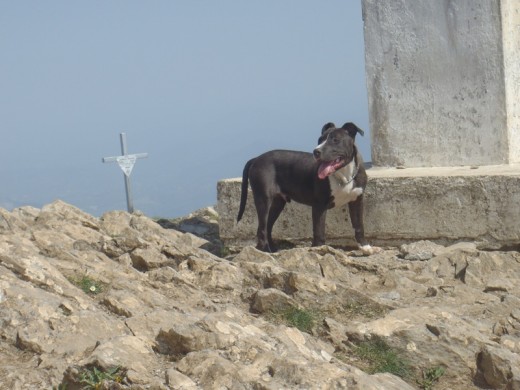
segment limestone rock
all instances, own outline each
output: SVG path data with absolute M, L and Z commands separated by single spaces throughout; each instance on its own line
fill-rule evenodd
M 196 390 L 199 388 L 194 381 L 187 376 L 172 368 L 167 370 L 166 375 L 166 383 L 171 389 L 176 390 Z
M 134 268 L 144 272 L 152 269 L 165 267 L 171 265 L 172 261 L 158 250 L 154 248 L 140 249 L 142 248 L 135 248 L 130 254 Z
M 494 389 L 520 389 L 520 358 L 517 354 L 498 348 L 486 345 L 477 357 L 477 368 L 482 373 L 486 383 Z
M 516 252 L 479 251 L 474 243 L 461 243 L 443 249 L 423 242 L 414 246 L 418 261 L 403 258 L 403 250 L 394 247 L 370 256 L 354 257 L 353 253 L 331 247 L 295 248 L 268 255 L 249 246 L 223 259 L 205 250 L 207 238 L 215 246 L 214 230 L 201 228 L 203 221 L 214 224 L 212 215 L 198 217 L 193 234 L 166 228 L 143 215 L 114 210 L 97 219 L 59 200 L 40 209 L 25 207 L 9 211 L 0 209 L 0 382 L 3 388 L 54 388 L 67 384 L 70 389 L 81 388 L 81 373 L 88 369 L 106 370 L 121 366 L 120 384 L 107 379 L 102 388 L 135 389 L 341 389 L 412 389 L 423 372 L 439 367 L 447 368 L 437 388 L 470 389 L 477 386 L 514 389 L 518 386 L 520 339 L 520 254 Z M 404 379 L 389 373 L 368 374 L 370 364 L 355 354 L 360 343 L 381 339 L 405 361 L 412 362 L 411 373 Z M 313 325 L 305 327 L 285 319 L 273 319 L 269 312 L 292 306 Z
M 423 261 L 428 260 L 435 256 L 435 254 L 445 248 L 442 246 L 434 243 L 430 241 L 419 241 L 414 243 L 408 244 L 404 244 L 400 247 L 400 251 L 403 258 L 407 260 L 416 260 Z
M 241 251 L 233 259 L 234 262 L 247 262 L 260 263 L 271 262 L 275 260 L 270 254 L 258 250 L 252 246 L 247 246 Z
M 287 309 L 291 307 L 296 307 L 297 305 L 296 301 L 292 298 L 281 291 L 273 288 L 266 289 L 260 290 L 255 294 L 251 307 L 255 312 L 262 313 Z

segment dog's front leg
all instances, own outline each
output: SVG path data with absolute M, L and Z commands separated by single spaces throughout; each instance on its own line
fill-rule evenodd
M 326 213 L 327 211 L 326 207 L 320 206 L 312 206 L 313 238 L 312 246 L 320 246 L 325 244 L 325 229 Z
M 353 228 L 355 233 L 355 238 L 357 242 L 360 247 L 368 245 L 365 239 L 364 234 L 364 224 L 363 220 L 364 208 L 363 195 L 360 195 L 357 199 L 353 201 L 348 203 L 351 222 Z
M 380 248 L 369 245 L 365 238 L 364 233 L 364 204 L 363 195 L 361 195 L 354 201 L 348 203 L 351 222 L 353 228 L 355 233 L 355 238 L 357 242 L 359 247 L 364 255 L 371 255 L 379 252 L 382 250 Z

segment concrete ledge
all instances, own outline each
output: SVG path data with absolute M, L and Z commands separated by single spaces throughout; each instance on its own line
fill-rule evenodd
M 371 244 L 396 246 L 408 242 L 428 239 L 443 244 L 466 240 L 477 241 L 484 247 L 495 248 L 520 245 L 520 165 L 499 165 L 501 166 L 458 167 L 393 169 L 389 168 L 372 168 L 368 170 L 369 180 L 365 197 L 365 233 Z M 257 218 L 251 191 L 249 191 L 247 206 L 243 219 L 237 225 L 236 220 L 239 205 L 241 178 L 220 180 L 217 189 L 220 237 L 227 246 L 242 246 L 256 243 Z M 273 238 L 286 240 L 299 244 L 310 245 L 313 236 L 310 207 L 290 202 L 274 226 Z M 348 209 L 344 208 L 329 211 L 327 218 L 327 243 L 344 246 L 354 245 L 353 234 L 348 215 Z

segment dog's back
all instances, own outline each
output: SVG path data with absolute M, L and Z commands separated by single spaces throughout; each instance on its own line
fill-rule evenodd
M 241 200 L 237 222 L 242 217 L 247 199 L 247 193 L 248 183 L 250 181 L 253 194 L 271 199 L 278 196 L 283 198 L 286 202 L 291 200 L 308 205 L 312 205 L 315 201 L 314 196 L 316 192 L 308 190 L 316 186 L 318 181 L 316 173 L 317 169 L 317 165 L 316 161 L 311 153 L 299 151 L 281 150 L 274 150 L 265 153 L 247 162 L 244 168 L 243 173 Z M 321 185 L 327 185 L 324 181 Z

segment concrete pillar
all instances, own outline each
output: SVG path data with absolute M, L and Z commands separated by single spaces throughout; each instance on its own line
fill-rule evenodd
M 372 161 L 377 166 L 394 166 L 419 167 L 502 164 L 520 162 L 520 0 L 363 0 L 363 8 L 366 60 L 366 73 L 372 141 Z

